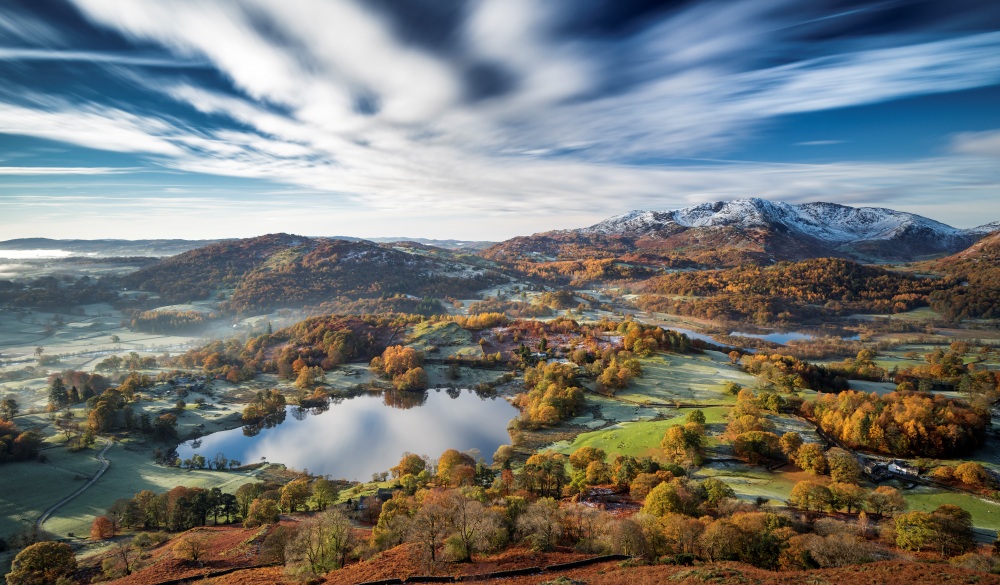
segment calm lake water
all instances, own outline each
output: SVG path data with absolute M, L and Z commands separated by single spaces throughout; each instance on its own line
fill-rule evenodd
M 300 470 L 306 469 L 315 474 L 329 475 L 335 479 L 368 480 L 373 473 L 384 471 L 397 464 L 404 451 L 436 458 L 449 447 L 462 451 L 477 449 L 488 460 L 499 445 L 511 443 L 506 425 L 519 414 L 517 410 L 502 398 L 481 398 L 471 391 L 438 389 L 420 393 L 388 393 L 384 395 L 363 395 L 332 402 L 325 411 L 288 406 L 283 422 L 253 434 L 254 429 L 240 428 L 209 434 L 198 440 L 183 443 L 176 448 L 180 458 L 186 459 L 197 453 L 210 460 L 220 452 L 230 459 L 238 459 L 244 464 L 256 463 L 262 459 Z
M 797 332 L 772 333 L 764 334 L 755 334 L 739 332 L 731 332 L 730 336 L 737 336 L 761 339 L 767 341 L 784 345 L 790 341 L 803 340 L 811 340 L 817 337 L 812 334 Z M 852 335 L 850 336 L 841 336 L 840 339 L 849 341 L 861 339 L 859 335 Z

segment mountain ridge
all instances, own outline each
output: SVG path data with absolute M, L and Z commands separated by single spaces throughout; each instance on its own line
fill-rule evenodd
M 611 217 L 588 227 L 546 232 L 509 240 L 487 249 L 484 255 L 495 259 L 547 255 L 567 258 L 571 248 L 580 250 L 623 247 L 630 253 L 650 252 L 699 259 L 712 252 L 727 251 L 720 263 L 730 264 L 748 261 L 762 263 L 822 256 L 843 257 L 866 261 L 904 261 L 943 256 L 967 248 L 984 235 L 1000 230 L 1000 221 L 968 229 L 960 229 L 916 214 L 879 207 L 854 207 L 825 202 L 795 204 L 748 198 L 707 203 L 668 211 L 637 210 Z

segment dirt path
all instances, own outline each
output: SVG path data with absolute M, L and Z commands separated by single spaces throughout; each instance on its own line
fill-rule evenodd
M 41 531 L 44 524 L 59 508 L 71 501 L 77 497 L 93 485 L 106 471 L 110 465 L 110 461 L 104 456 L 113 444 L 110 440 L 103 449 L 98 454 L 98 458 L 101 462 L 102 466 L 90 480 L 73 493 L 52 506 L 41 515 L 36 522 L 36 530 Z

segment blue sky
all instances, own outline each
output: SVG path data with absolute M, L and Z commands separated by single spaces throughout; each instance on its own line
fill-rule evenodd
M 790 202 L 824 201 L 897 208 L 966 228 L 1000 219 L 1000 4 L 978 0 L 853 2 L 767 0 L 663 2 L 632 0 L 280 0 L 7 0 L 0 5 L 0 239 L 19 237 L 239 237 L 281 231 L 303 234 L 489 239 L 588 225 L 631 209 L 671 209 L 703 202 L 753 196 Z

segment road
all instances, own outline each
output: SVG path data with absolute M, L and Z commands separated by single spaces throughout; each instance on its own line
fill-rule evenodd
M 98 454 L 97 458 L 101 461 L 102 466 L 89 481 L 74 492 L 49 508 L 39 517 L 35 524 L 37 530 L 40 532 L 45 522 L 61 507 L 77 497 L 93 485 L 106 471 L 110 465 L 110 461 L 104 456 L 113 444 L 110 440 Z

